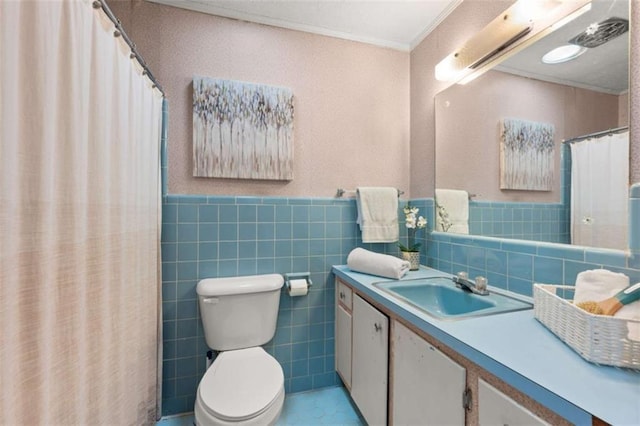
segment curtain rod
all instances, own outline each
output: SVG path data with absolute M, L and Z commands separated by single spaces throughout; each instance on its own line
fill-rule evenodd
M 620 127 L 592 133 L 585 135 L 569 139 L 562 142 L 564 143 L 573 143 L 581 141 L 589 138 L 620 133 L 628 130 L 628 126 Z
M 133 59 L 135 58 L 143 68 L 143 75 L 147 77 L 153 83 L 153 87 L 158 89 L 162 94 L 164 98 L 165 92 L 150 71 L 146 63 L 137 50 L 135 45 L 126 33 L 123 28 L 120 21 L 115 16 L 104 0 L 95 0 L 92 4 L 94 9 L 101 8 L 107 16 L 114 24 L 116 28 L 114 32 L 114 37 L 122 36 L 123 39 L 131 49 L 130 58 Z

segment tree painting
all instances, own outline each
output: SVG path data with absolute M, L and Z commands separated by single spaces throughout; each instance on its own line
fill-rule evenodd
M 539 123 L 516 119 L 502 119 L 500 134 L 500 164 L 501 168 L 500 183 L 500 189 L 523 190 L 534 190 L 549 191 L 553 189 L 554 162 L 554 128 L 553 124 Z
M 213 79 L 195 76 L 193 80 L 193 175 L 197 177 L 212 177 L 273 180 L 293 180 L 293 124 L 294 112 L 292 91 L 288 89 L 228 80 Z

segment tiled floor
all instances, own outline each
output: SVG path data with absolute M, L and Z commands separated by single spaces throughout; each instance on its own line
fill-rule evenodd
M 344 387 L 332 387 L 313 391 L 292 394 L 286 397 L 282 413 L 277 423 L 279 425 L 341 425 L 358 426 L 366 424 L 355 408 Z
M 331 387 L 313 391 L 292 394 L 286 396 L 282 413 L 276 425 L 281 426 L 305 426 L 309 425 L 360 426 L 366 424 L 357 411 L 346 391 L 343 387 Z M 193 426 L 193 414 L 182 416 L 178 416 L 162 419 L 158 422 L 156 426 Z

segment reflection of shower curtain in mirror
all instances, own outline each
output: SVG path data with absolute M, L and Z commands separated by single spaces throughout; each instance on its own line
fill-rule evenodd
M 571 234 L 572 244 L 578 245 L 625 250 L 628 248 L 628 202 L 629 132 L 626 132 L 589 139 L 571 145 Z

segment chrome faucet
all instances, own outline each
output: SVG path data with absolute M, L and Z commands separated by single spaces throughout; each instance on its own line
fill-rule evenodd
M 452 281 L 456 284 L 457 287 L 471 292 L 475 294 L 482 295 L 489 295 L 489 291 L 487 289 L 487 278 L 480 276 L 476 277 L 475 282 L 469 279 L 467 273 L 462 271 L 457 273 L 457 275 L 452 277 Z

